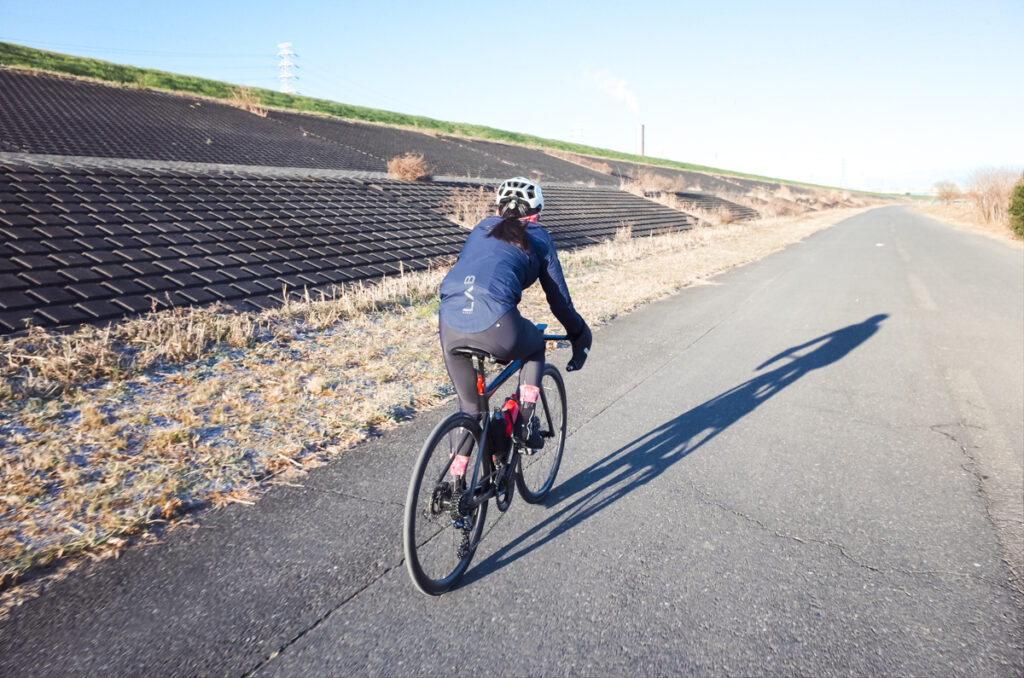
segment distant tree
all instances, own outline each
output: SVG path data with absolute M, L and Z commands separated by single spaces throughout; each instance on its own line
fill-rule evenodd
M 1012 192 L 1008 209 L 1010 229 L 1019 237 L 1024 238 L 1024 174 L 1021 178 L 1015 185 Z
M 990 168 L 976 171 L 968 183 L 967 197 L 977 215 L 986 222 L 993 223 L 1006 223 L 1007 216 L 1007 209 L 1010 203 L 1012 191 L 1020 176 L 1018 171 L 1007 169 L 996 169 Z
M 943 203 L 947 204 L 951 203 L 956 199 L 960 197 L 961 193 L 955 183 L 947 181 L 941 181 L 936 183 L 934 187 L 936 192 L 937 198 Z

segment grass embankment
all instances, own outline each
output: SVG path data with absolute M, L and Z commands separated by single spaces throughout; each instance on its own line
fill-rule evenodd
M 132 536 L 179 517 L 191 507 L 253 502 L 260 487 L 321 463 L 352 445 L 452 395 L 436 341 L 436 291 L 443 269 L 397 277 L 326 300 L 297 303 L 264 313 L 234 314 L 207 309 L 159 313 L 102 330 L 86 327 L 67 335 L 39 330 L 25 337 L 0 340 L 0 453 L 0 589 L 9 586 L 30 570 L 66 556 L 116 554 Z M 730 225 L 646 238 L 624 237 L 561 256 L 576 305 L 595 328 L 634 308 L 737 265 L 752 261 L 862 210 L 848 209 L 793 218 Z M 524 296 L 523 315 L 555 326 L 538 285 Z M 594 360 L 600 360 L 600 335 Z
M 67 74 L 132 87 L 194 94 L 232 102 L 241 98 L 256 97 L 260 106 L 323 114 L 343 118 L 405 127 L 479 139 L 499 141 L 537 148 L 687 170 L 765 181 L 827 189 L 832 187 L 796 182 L 665 159 L 632 154 L 497 129 L 481 125 L 436 120 L 431 118 L 351 105 L 318 98 L 287 94 L 263 88 L 249 88 L 223 82 L 46 51 L 0 41 L 0 64 Z

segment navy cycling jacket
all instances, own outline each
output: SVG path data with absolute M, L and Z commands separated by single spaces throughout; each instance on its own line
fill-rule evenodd
M 465 333 L 476 333 L 488 329 L 506 313 L 518 306 L 523 290 L 539 279 L 553 313 L 570 336 L 578 335 L 585 323 L 574 308 L 550 234 L 537 224 L 529 224 L 526 231 L 529 242 L 529 252 L 525 252 L 516 246 L 487 236 L 502 219 L 494 215 L 481 221 L 469 234 L 456 263 L 443 280 L 440 287 L 440 319 L 451 329 Z

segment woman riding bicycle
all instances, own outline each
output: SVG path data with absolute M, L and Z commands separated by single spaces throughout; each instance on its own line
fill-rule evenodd
M 526 447 L 536 449 L 543 445 L 534 413 L 545 356 L 545 346 L 541 330 L 519 314 L 518 307 L 523 290 L 539 279 L 552 312 L 565 329 L 572 344 L 573 355 L 566 369 L 570 371 L 582 368 L 593 339 L 588 326 L 573 306 L 551 236 L 536 222 L 544 203 L 540 186 L 527 179 L 519 177 L 502 182 L 497 191 L 496 201 L 499 216 L 486 217 L 470 232 L 456 263 L 440 285 L 439 331 L 445 365 L 459 397 L 461 411 L 474 416 L 478 414 L 475 374 L 470 357 L 452 352 L 454 348 L 469 347 L 484 350 L 501 361 L 524 360 L 519 393 L 519 415 L 514 431 L 515 438 Z M 459 454 L 453 459 L 450 471 L 453 476 L 463 476 L 468 458 Z

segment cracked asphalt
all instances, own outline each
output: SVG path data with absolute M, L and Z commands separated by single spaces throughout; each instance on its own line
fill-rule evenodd
M 446 411 L 429 412 L 287 487 L 274 488 L 252 508 L 238 506 L 199 515 L 199 529 L 173 531 L 157 544 L 78 571 L 0 621 L 0 675 L 435 675 L 448 672 L 508 675 L 1001 675 L 1021 676 L 1024 666 L 1021 582 L 1024 514 L 1024 254 L 894 207 L 862 214 L 773 256 L 620 318 L 598 332 L 588 369 L 568 376 L 570 433 L 558 482 L 545 505 L 532 507 L 517 499 L 506 515 L 491 511 L 488 533 L 461 587 L 437 599 L 418 594 L 409 581 L 401 556 L 401 507 L 417 446 Z

